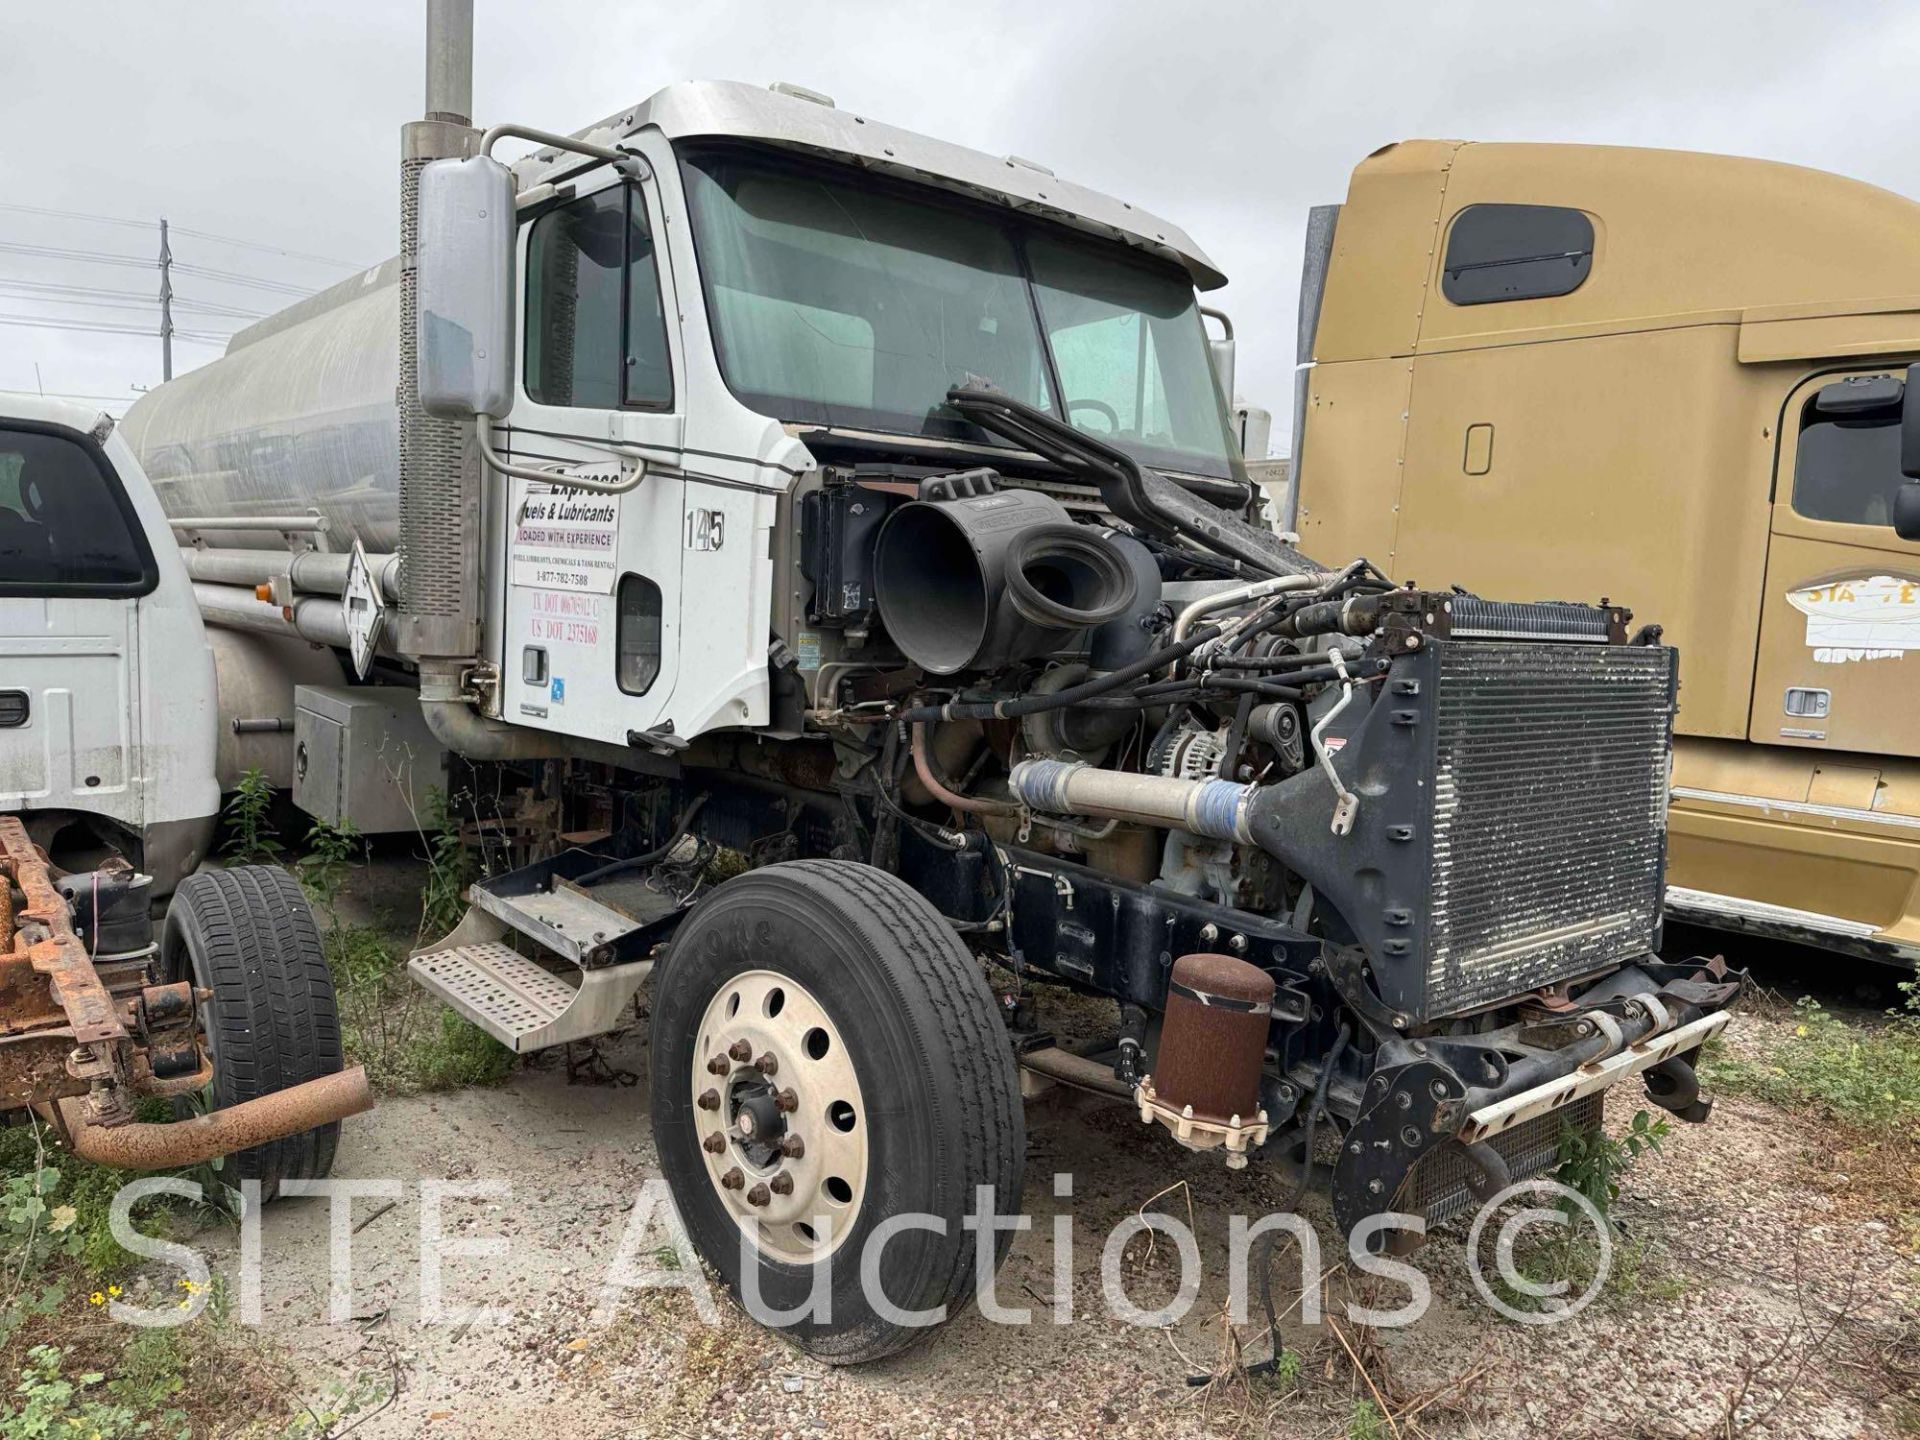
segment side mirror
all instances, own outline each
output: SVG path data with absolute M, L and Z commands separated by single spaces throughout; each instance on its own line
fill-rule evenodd
M 1234 404 L 1236 351 L 1232 322 L 1224 312 L 1204 306 L 1199 308 L 1201 316 L 1213 319 L 1219 323 L 1223 334 L 1219 337 L 1208 336 L 1209 355 L 1220 388 L 1222 399 L 1230 410 Z
M 1909 541 L 1920 540 L 1920 484 L 1914 483 L 1920 480 L 1920 363 L 1908 367 L 1901 406 L 1900 468 L 1908 481 L 1899 487 L 1894 499 L 1893 527 L 1898 538 Z
M 1894 498 L 1893 525 L 1896 534 L 1900 539 L 1910 541 L 1920 540 L 1920 483 L 1910 480 L 1900 486 Z
M 1911 480 L 1920 479 L 1920 363 L 1907 368 L 1904 390 L 1901 397 L 1901 426 L 1900 467 L 1903 474 Z
M 515 343 L 514 252 L 516 233 L 516 188 L 510 168 L 488 157 L 437 160 L 424 167 L 419 178 L 416 274 L 416 330 L 418 389 L 422 405 L 430 414 L 455 419 L 505 414 L 512 406 Z

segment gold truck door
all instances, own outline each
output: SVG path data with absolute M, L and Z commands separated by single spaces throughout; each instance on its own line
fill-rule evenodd
M 1885 369 L 1828 373 L 1805 380 L 1783 406 L 1760 634 L 1749 734 L 1753 742 L 1888 756 L 1920 756 L 1920 729 L 1912 721 L 1920 702 L 1920 544 L 1899 540 L 1892 527 L 1894 497 L 1903 479 L 1899 466 L 1902 375 Z M 1851 807 L 1874 809 L 1875 770 L 1861 767 L 1862 794 L 1845 798 Z

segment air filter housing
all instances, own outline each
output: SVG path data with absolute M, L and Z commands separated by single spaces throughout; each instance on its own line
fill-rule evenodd
M 879 534 L 874 553 L 874 582 L 879 613 L 890 637 L 905 656 L 933 674 L 992 669 L 1055 651 L 1076 634 L 1119 616 L 1135 600 L 1134 569 L 1111 542 L 1092 528 L 1071 522 L 1059 502 L 1041 492 L 1000 488 L 994 471 L 977 471 L 924 483 L 920 499 L 894 510 Z

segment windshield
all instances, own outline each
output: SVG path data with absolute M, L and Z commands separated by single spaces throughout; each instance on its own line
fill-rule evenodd
M 1193 290 L 1183 274 L 1110 245 L 1034 225 L 930 192 L 736 150 L 691 152 L 683 168 L 710 318 L 725 379 L 744 403 L 785 420 L 983 442 L 989 439 L 943 403 L 950 386 L 986 381 L 1014 398 L 1055 414 L 1159 468 L 1227 478 L 1235 468 Z

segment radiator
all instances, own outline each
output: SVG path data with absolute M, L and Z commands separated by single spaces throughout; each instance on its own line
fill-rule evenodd
M 1603 1124 L 1605 1092 L 1594 1092 L 1561 1109 L 1531 1118 L 1488 1142 L 1506 1163 L 1513 1181 L 1526 1180 L 1553 1169 L 1559 1162 L 1562 1137 L 1567 1130 L 1589 1134 Z M 1399 1197 L 1396 1208 L 1424 1216 L 1429 1226 L 1436 1226 L 1455 1216 L 1478 1207 L 1471 1187 L 1481 1176 L 1458 1143 L 1448 1142 L 1426 1155 L 1410 1172 L 1405 1193 Z
M 1429 910 L 1425 936 L 1425 1009 L 1428 1014 L 1454 1014 L 1646 954 L 1654 945 L 1661 908 L 1675 651 L 1660 647 L 1456 638 L 1433 646 L 1435 688 L 1430 783 Z

